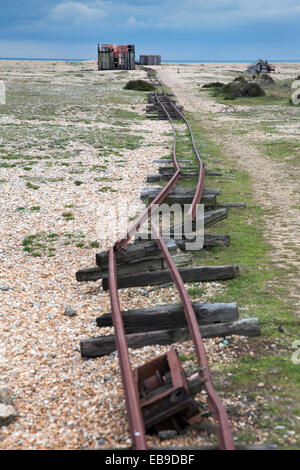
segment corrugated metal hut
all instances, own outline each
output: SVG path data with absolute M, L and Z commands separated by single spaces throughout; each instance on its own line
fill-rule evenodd
M 140 55 L 140 64 L 143 65 L 160 65 L 161 63 L 161 56 L 159 55 L 146 55 L 142 54 L 144 55 Z
M 98 70 L 107 70 L 120 69 L 131 70 L 135 69 L 135 45 L 125 45 L 103 44 L 98 44 Z

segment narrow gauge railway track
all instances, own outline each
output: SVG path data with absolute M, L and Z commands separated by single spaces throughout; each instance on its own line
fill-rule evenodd
M 108 275 L 108 287 L 110 295 L 112 324 L 114 328 L 114 335 L 124 392 L 127 415 L 133 450 L 147 450 L 146 432 L 150 429 L 169 429 L 168 424 L 178 429 L 184 424 L 194 424 L 202 420 L 205 414 L 210 414 L 217 424 L 217 432 L 219 449 L 226 450 L 234 450 L 235 448 L 226 409 L 215 391 L 211 377 L 205 349 L 197 318 L 182 277 L 170 253 L 166 242 L 159 229 L 151 219 L 153 207 L 162 204 L 183 175 L 177 153 L 177 134 L 173 119 L 177 118 L 184 122 L 189 132 L 193 150 L 199 167 L 196 187 L 188 213 L 189 219 L 194 220 L 197 214 L 197 207 L 204 192 L 205 171 L 203 163 L 196 147 L 192 128 L 179 107 L 173 101 L 163 89 L 162 84 L 156 80 L 151 69 L 148 69 L 148 76 L 161 92 L 155 91 L 151 98 L 171 125 L 173 134 L 172 162 L 174 167 L 174 171 L 166 185 L 160 190 L 143 212 L 128 228 L 123 237 L 115 242 L 108 251 L 107 267 Z M 207 398 L 207 405 L 210 411 L 201 413 L 189 390 L 190 385 L 187 381 L 176 349 L 172 349 L 166 354 L 155 359 L 133 370 L 130 363 L 126 333 L 118 295 L 118 260 L 124 256 L 128 243 L 145 222 L 150 220 L 154 240 L 178 292 L 188 327 L 189 335 L 192 340 L 199 367 L 199 375 L 196 380 L 201 390 L 205 390 Z
M 120 251 L 127 243 L 140 227 L 143 222 L 149 217 L 153 206 L 162 202 L 181 176 L 181 172 L 176 153 L 176 130 L 172 119 L 161 99 L 156 91 L 155 99 L 171 124 L 174 138 L 173 143 L 172 159 L 175 171 L 174 175 L 167 184 L 141 215 L 135 223 L 130 226 L 124 237 L 116 242 L 114 246 L 109 249 L 109 286 L 112 316 L 116 343 L 125 396 L 127 414 L 131 436 L 133 449 L 140 450 L 147 450 L 146 436 L 139 396 L 130 363 L 126 338 L 118 296 L 115 251 Z M 218 429 L 218 436 L 220 449 L 234 450 L 234 445 L 226 411 L 214 389 L 210 374 L 204 346 L 193 307 L 179 272 L 158 229 L 152 221 L 151 226 L 156 242 L 164 257 L 172 278 L 180 296 L 198 362 L 201 367 L 200 378 L 206 390 L 208 398 L 208 405 L 219 424 Z M 200 201 L 204 186 L 205 173 L 203 163 L 196 148 L 192 130 L 187 120 L 178 108 L 174 104 L 164 91 L 162 96 L 167 99 L 175 113 L 185 122 L 190 133 L 193 149 L 199 164 L 199 176 L 196 191 L 188 215 L 194 218 L 196 214 L 197 205 Z

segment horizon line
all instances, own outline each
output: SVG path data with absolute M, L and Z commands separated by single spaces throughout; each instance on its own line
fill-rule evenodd
M 97 58 L 58 58 L 36 57 L 0 57 L 0 60 L 16 60 L 20 61 L 24 60 L 29 61 L 29 60 L 36 61 L 92 61 L 97 61 Z M 162 60 L 162 63 L 167 62 L 176 62 L 180 61 L 193 63 L 194 62 L 223 62 L 221 61 L 230 62 L 255 62 L 259 59 L 231 59 L 233 58 L 227 59 L 210 59 L 206 58 L 196 59 L 183 59 L 168 59 Z M 300 58 L 298 59 L 289 59 L 291 58 L 280 59 L 267 59 L 268 61 L 279 62 L 300 62 Z

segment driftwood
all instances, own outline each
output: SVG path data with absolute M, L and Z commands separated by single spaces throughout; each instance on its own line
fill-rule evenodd
M 237 266 L 232 266 L 204 266 L 179 269 L 179 272 L 184 282 L 195 282 L 203 281 L 203 282 L 232 279 L 237 277 L 239 270 Z M 169 270 L 162 270 L 160 271 L 144 272 L 128 275 L 117 275 L 118 288 L 136 287 L 158 285 L 173 282 Z M 103 279 L 102 285 L 104 290 L 108 290 L 108 279 Z
M 122 317 L 126 333 L 135 333 L 148 331 L 161 330 L 173 328 L 182 328 L 186 327 L 186 319 L 182 305 L 158 305 L 151 308 L 138 309 L 134 310 L 122 311 Z M 238 307 L 236 303 L 200 303 L 192 305 L 199 325 L 208 324 L 230 322 L 234 321 L 238 319 Z M 97 326 L 102 327 L 108 327 L 112 326 L 112 315 L 109 313 L 101 316 L 96 319 Z
M 184 341 L 190 339 L 189 331 L 186 327 L 181 329 L 174 329 L 126 335 L 128 347 L 135 349 L 151 345 L 166 345 Z M 260 335 L 260 328 L 258 318 L 249 318 L 233 322 L 199 326 L 200 331 L 203 338 L 212 337 L 224 337 L 233 335 L 252 336 L 256 336 Z M 81 355 L 88 358 L 105 356 L 115 351 L 115 339 L 113 334 L 108 336 L 96 337 L 80 341 Z

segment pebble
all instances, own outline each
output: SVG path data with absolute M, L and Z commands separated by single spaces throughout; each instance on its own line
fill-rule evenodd
M 158 432 L 158 436 L 161 441 L 171 439 L 178 435 L 177 434 L 176 430 L 163 430 Z
M 6 292 L 12 290 L 10 287 L 2 285 L 0 285 L 0 291 Z
M 75 310 L 69 306 L 67 306 L 64 312 L 64 315 L 69 317 L 73 317 L 77 315 L 77 314 L 76 310 Z
M 13 393 L 11 389 L 4 385 L 0 385 L 0 403 L 5 404 L 11 404 L 13 399 Z
M 5 426 L 9 424 L 13 421 L 15 420 L 18 415 L 18 414 L 16 410 L 12 405 L 0 404 L 0 426 Z

